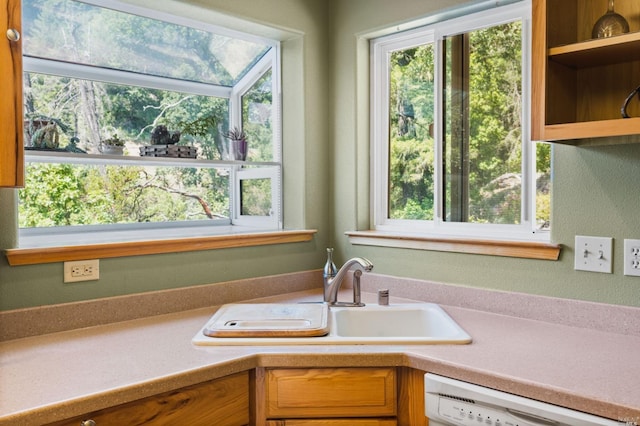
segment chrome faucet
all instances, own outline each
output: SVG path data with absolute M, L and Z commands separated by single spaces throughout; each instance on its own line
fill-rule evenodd
M 357 257 L 349 260 L 336 272 L 330 268 L 328 272 L 326 267 L 325 269 L 324 278 L 324 301 L 330 305 L 334 305 L 338 304 L 337 299 L 337 295 L 346 274 L 352 267 L 356 266 L 367 272 L 372 271 L 373 265 L 368 259 Z M 363 306 L 360 302 L 359 286 L 358 284 L 356 293 L 356 286 L 354 286 L 354 303 L 340 303 L 344 306 Z M 362 272 L 358 269 L 359 274 L 354 274 L 354 280 L 357 280 L 359 285 L 359 279 Z

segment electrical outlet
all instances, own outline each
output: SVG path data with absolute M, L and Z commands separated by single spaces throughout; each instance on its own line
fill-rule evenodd
M 575 258 L 574 269 L 592 272 L 608 273 L 612 273 L 613 256 L 612 245 L 613 238 L 607 237 L 597 237 L 575 236 Z
M 624 239 L 624 275 L 633 276 L 640 276 L 640 240 L 634 239 Z
M 99 279 L 99 262 L 98 258 L 93 260 L 88 260 L 64 262 L 64 283 L 97 280 Z

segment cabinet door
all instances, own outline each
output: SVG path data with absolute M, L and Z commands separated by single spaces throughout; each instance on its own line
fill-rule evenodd
M 0 61 L 2 65 L 0 75 L 0 91 L 2 95 L 0 99 L 0 187 L 19 187 L 24 185 L 23 127 L 22 112 L 23 108 L 22 91 L 22 73 L 21 6 L 20 0 L 0 0 Z
M 242 372 L 234 375 L 131 402 L 53 424 L 57 426 L 78 426 L 83 421 L 93 420 L 97 426 L 128 426 L 143 425 L 147 426 L 176 425 L 203 426 L 239 426 L 249 424 L 249 372 Z
M 396 377 L 394 368 L 337 368 L 333 369 L 282 369 L 268 370 L 266 384 L 267 418 L 293 418 L 372 417 L 395 416 L 397 411 L 396 394 Z
M 315 420 L 295 419 L 291 419 L 289 420 L 275 420 L 267 421 L 266 426 L 396 426 L 397 424 L 396 420 L 382 419 L 331 419 L 323 420 L 319 419 Z

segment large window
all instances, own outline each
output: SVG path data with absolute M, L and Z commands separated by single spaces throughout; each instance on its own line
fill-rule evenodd
M 281 227 L 281 157 L 279 99 L 279 43 L 110 0 L 23 0 L 26 184 L 19 194 L 19 219 L 22 247 L 46 238 L 68 235 L 76 242 L 80 231 L 91 241 L 90 231 L 106 234 L 145 232 L 162 236 L 179 227 L 183 236 L 188 228 L 198 234 L 243 231 L 244 227 L 274 229 Z
M 373 219 L 377 230 L 506 239 L 549 239 L 550 146 L 529 141 L 529 35 L 530 7 L 527 1 L 517 4 L 454 19 L 406 32 L 383 37 L 372 41 L 372 146 L 374 157 L 372 177 L 373 187 Z

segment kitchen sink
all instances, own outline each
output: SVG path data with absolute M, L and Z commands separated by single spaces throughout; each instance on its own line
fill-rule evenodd
M 373 345 L 398 344 L 469 344 L 472 339 L 439 305 L 431 303 L 404 303 L 386 305 L 369 304 L 362 307 L 329 307 L 327 318 L 327 332 L 321 336 L 293 336 L 269 334 L 273 320 L 267 321 L 264 326 L 265 330 L 257 330 L 254 336 L 245 333 L 230 337 L 210 332 L 220 320 L 220 314 L 214 315 L 192 340 L 195 345 L 312 345 L 368 344 Z M 282 312 L 297 312 L 296 321 L 303 319 L 300 315 L 301 310 L 294 308 L 297 304 L 291 304 L 292 310 L 282 305 L 278 306 Z M 270 306 L 257 304 L 251 311 L 256 312 L 261 308 Z M 282 316 L 278 324 L 288 323 Z M 235 318 L 238 322 L 243 318 Z M 225 305 L 221 310 L 229 306 Z M 255 324 L 261 324 L 258 320 Z
M 439 305 L 428 303 L 410 303 L 384 306 L 376 305 L 369 305 L 359 308 L 353 308 L 339 307 L 330 309 L 331 327 L 331 334 L 339 338 L 350 339 L 357 339 L 362 342 L 385 340 L 392 342 L 439 343 L 469 343 L 471 338 Z

